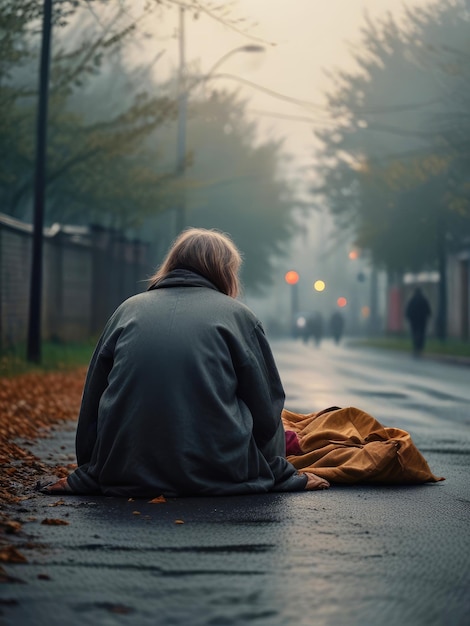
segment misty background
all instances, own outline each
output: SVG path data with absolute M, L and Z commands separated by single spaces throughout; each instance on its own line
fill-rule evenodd
M 45 226 L 62 225 L 111 229 L 128 239 L 146 242 L 151 265 L 141 281 L 154 269 L 181 227 L 200 226 L 228 231 L 243 252 L 243 297 L 273 334 L 289 331 L 295 313 L 317 311 L 327 317 L 340 307 L 350 334 L 403 331 L 403 319 L 390 318 L 391 296 L 401 289 L 401 305 L 413 284 L 424 284 L 435 309 L 435 333 L 468 339 L 468 264 L 470 240 L 469 181 L 469 8 L 467 0 L 387 1 L 238 0 L 233 2 L 60 0 L 53 3 L 52 44 L 49 97 Z M 1 150 L 0 185 L 1 213 L 25 223 L 33 222 L 33 180 L 39 49 L 41 41 L 41 7 L 35 1 L 2 2 L 0 133 Z M 448 315 L 449 281 L 459 284 L 463 321 Z M 284 280 L 289 269 L 300 275 L 295 288 Z M 317 280 L 325 281 L 322 292 L 313 287 Z

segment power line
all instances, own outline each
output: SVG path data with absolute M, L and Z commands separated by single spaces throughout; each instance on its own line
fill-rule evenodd
M 254 109 L 249 109 L 248 112 L 258 115 L 294 121 L 311 124 L 319 124 L 330 125 L 333 120 L 323 119 L 316 119 L 312 117 L 296 115 L 285 114 L 276 112 L 266 111 Z
M 323 105 L 314 102 L 293 97 L 251 81 L 242 77 L 226 73 L 220 73 L 210 76 L 211 79 L 215 78 L 232 80 L 239 82 L 273 97 L 296 105 L 306 109 L 314 109 L 336 115 L 340 113 L 387 113 L 400 111 L 413 110 L 424 108 L 440 102 L 440 98 L 422 102 L 379 106 L 354 108 L 343 105 L 333 106 Z

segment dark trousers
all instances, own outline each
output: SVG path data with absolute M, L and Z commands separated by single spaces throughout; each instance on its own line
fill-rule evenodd
M 411 331 L 413 347 L 415 353 L 420 353 L 424 349 L 425 343 L 426 329 L 425 325 L 421 324 L 417 325 L 411 325 Z

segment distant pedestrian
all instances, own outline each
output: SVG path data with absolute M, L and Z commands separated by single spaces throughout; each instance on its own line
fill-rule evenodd
M 314 312 L 308 316 L 307 321 L 307 337 L 313 337 L 314 341 L 317 346 L 320 344 L 323 337 L 323 318 L 320 312 Z
M 410 326 L 414 356 L 419 356 L 424 349 L 425 345 L 427 324 L 432 312 L 429 302 L 420 287 L 416 287 L 413 294 L 406 307 L 405 314 L 409 322 Z
M 330 483 L 310 472 L 300 474 L 286 458 L 285 435 L 281 419 L 285 395 L 273 356 L 261 323 L 250 309 L 238 301 L 241 255 L 229 237 L 213 230 L 191 228 L 180 234 L 158 270 L 150 280 L 148 290 L 130 298 L 120 305 L 108 321 L 91 360 L 84 389 L 76 436 L 77 468 L 71 475 L 48 488 L 48 493 L 66 492 L 134 497 L 165 496 L 206 496 L 248 494 L 276 491 L 295 491 L 327 488 Z
M 339 343 L 343 334 L 344 326 L 344 317 L 338 310 L 332 313 L 330 318 L 329 327 L 330 333 L 334 340 L 336 344 L 340 344 Z

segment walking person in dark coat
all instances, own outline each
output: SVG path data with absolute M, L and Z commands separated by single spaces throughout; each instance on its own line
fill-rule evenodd
M 406 307 L 405 313 L 410 325 L 414 355 L 419 356 L 424 349 L 426 336 L 426 329 L 428 321 L 431 315 L 431 308 L 427 299 L 420 288 L 416 287 L 413 294 Z
M 313 337 L 315 345 L 319 346 L 323 337 L 323 318 L 320 312 L 313 312 L 308 316 L 307 321 L 307 337 Z
M 130 298 L 120 305 L 108 322 L 92 357 L 85 384 L 76 437 L 77 468 L 71 475 L 48 488 L 49 494 L 62 490 L 76 493 L 134 497 L 250 494 L 274 491 L 293 491 L 328 488 L 329 482 L 311 473 L 299 473 L 285 458 L 285 434 L 280 417 L 285 396 L 271 350 L 260 322 L 251 310 L 238 301 L 240 254 L 229 237 L 213 230 L 189 229 L 178 237 L 161 266 L 151 279 L 148 290 Z
M 339 343 L 343 334 L 344 324 L 344 319 L 342 315 L 339 311 L 335 311 L 331 314 L 329 325 L 331 334 L 336 344 L 340 344 Z

